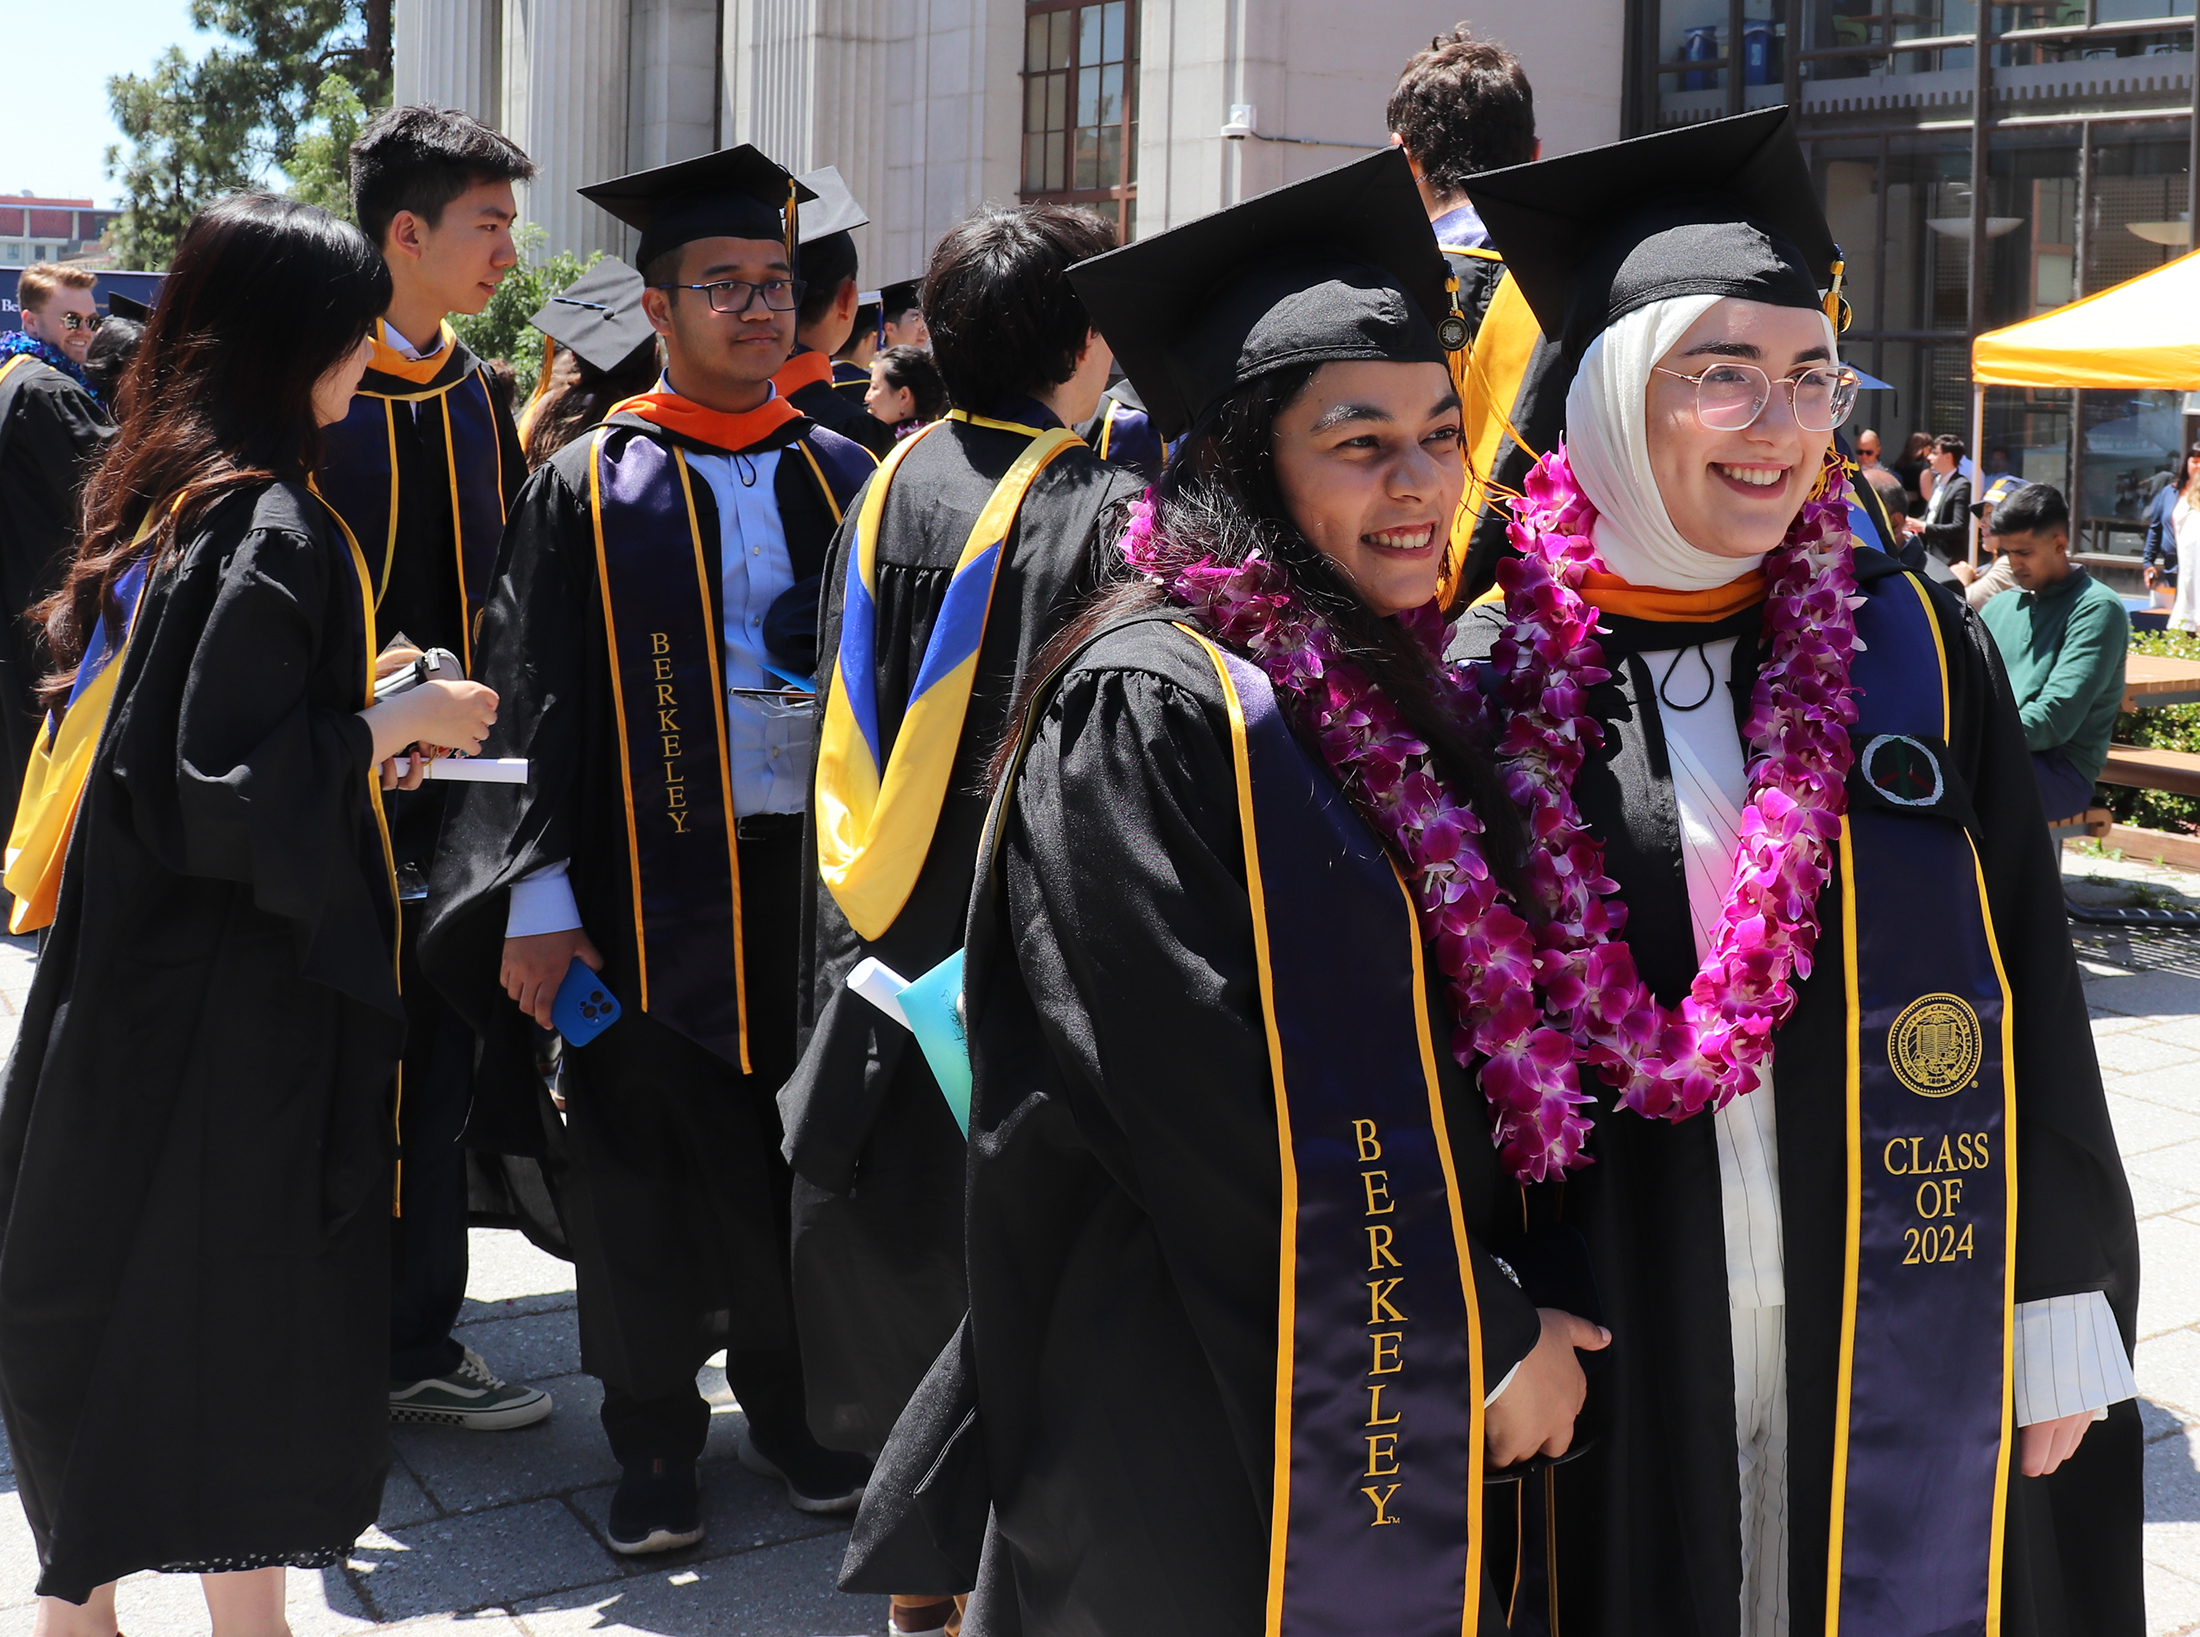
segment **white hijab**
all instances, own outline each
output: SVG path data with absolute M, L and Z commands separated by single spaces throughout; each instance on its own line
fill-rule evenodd
M 1705 552 L 1684 539 L 1670 519 L 1652 470 L 1647 444 L 1647 392 L 1653 368 L 1720 296 L 1708 294 L 1669 298 L 1620 317 L 1591 343 L 1573 379 L 1566 406 L 1566 444 L 1572 471 L 1599 515 L 1593 540 L 1606 569 L 1632 585 L 1684 591 L 1709 589 L 1728 584 L 1761 565 L 1762 556 L 1735 558 Z M 1832 325 L 1825 323 L 1829 348 L 1836 344 Z

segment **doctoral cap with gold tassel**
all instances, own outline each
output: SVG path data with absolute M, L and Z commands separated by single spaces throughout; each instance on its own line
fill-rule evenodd
M 1597 335 L 1628 313 L 1676 296 L 1711 295 L 1838 313 L 1840 257 L 1796 135 L 1794 111 L 1784 106 L 1687 127 L 1471 177 L 1462 185 L 1547 338 L 1563 342 L 1568 359 L 1577 362 Z
M 621 221 L 641 231 L 634 261 L 646 272 L 659 255 L 701 238 L 724 238 L 781 241 L 792 261 L 797 238 L 799 206 L 818 196 L 753 145 L 741 145 L 585 186 L 577 191 Z

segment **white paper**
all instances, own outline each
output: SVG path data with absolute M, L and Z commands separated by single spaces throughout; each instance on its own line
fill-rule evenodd
M 524 784 L 528 775 L 528 759 L 521 758 L 441 757 L 429 760 L 424 777 L 429 780 Z M 400 777 L 410 773 L 412 760 L 410 755 L 395 758 Z
M 898 996 L 908 986 L 906 981 L 873 957 L 866 957 L 848 975 L 846 982 L 848 988 L 906 1027 L 908 1023 L 899 1003 Z

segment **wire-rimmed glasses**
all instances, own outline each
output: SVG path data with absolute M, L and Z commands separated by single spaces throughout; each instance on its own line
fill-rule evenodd
M 1739 431 L 1749 427 L 1760 417 L 1771 398 L 1774 381 L 1763 369 L 1746 362 L 1720 361 L 1693 376 L 1654 365 L 1655 372 L 1696 384 L 1699 422 L 1708 430 Z M 1841 426 L 1852 412 L 1860 389 L 1860 376 L 1847 365 L 1814 365 L 1777 379 L 1788 389 L 1798 426 L 1812 432 L 1830 432 Z

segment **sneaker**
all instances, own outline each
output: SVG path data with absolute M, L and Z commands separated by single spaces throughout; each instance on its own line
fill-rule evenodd
M 700 1541 L 705 1532 L 700 1512 L 699 1486 L 694 1463 L 660 1459 L 626 1466 L 610 1504 L 608 1538 L 613 1550 L 624 1555 L 642 1555 L 688 1547 Z
M 554 1405 L 550 1395 L 531 1387 L 506 1383 L 493 1374 L 478 1354 L 466 1347 L 459 1365 L 447 1374 L 406 1384 L 392 1382 L 389 1398 L 392 1421 L 456 1426 L 471 1430 L 506 1430 L 536 1423 L 549 1416 Z
M 784 1482 L 789 1503 L 801 1512 L 822 1515 L 853 1513 L 861 1504 L 871 1472 L 871 1462 L 862 1456 L 831 1451 L 804 1436 L 805 1450 L 788 1453 L 784 1462 L 771 1459 L 757 1445 L 746 1422 L 738 1433 L 737 1452 L 740 1463 L 748 1470 Z

